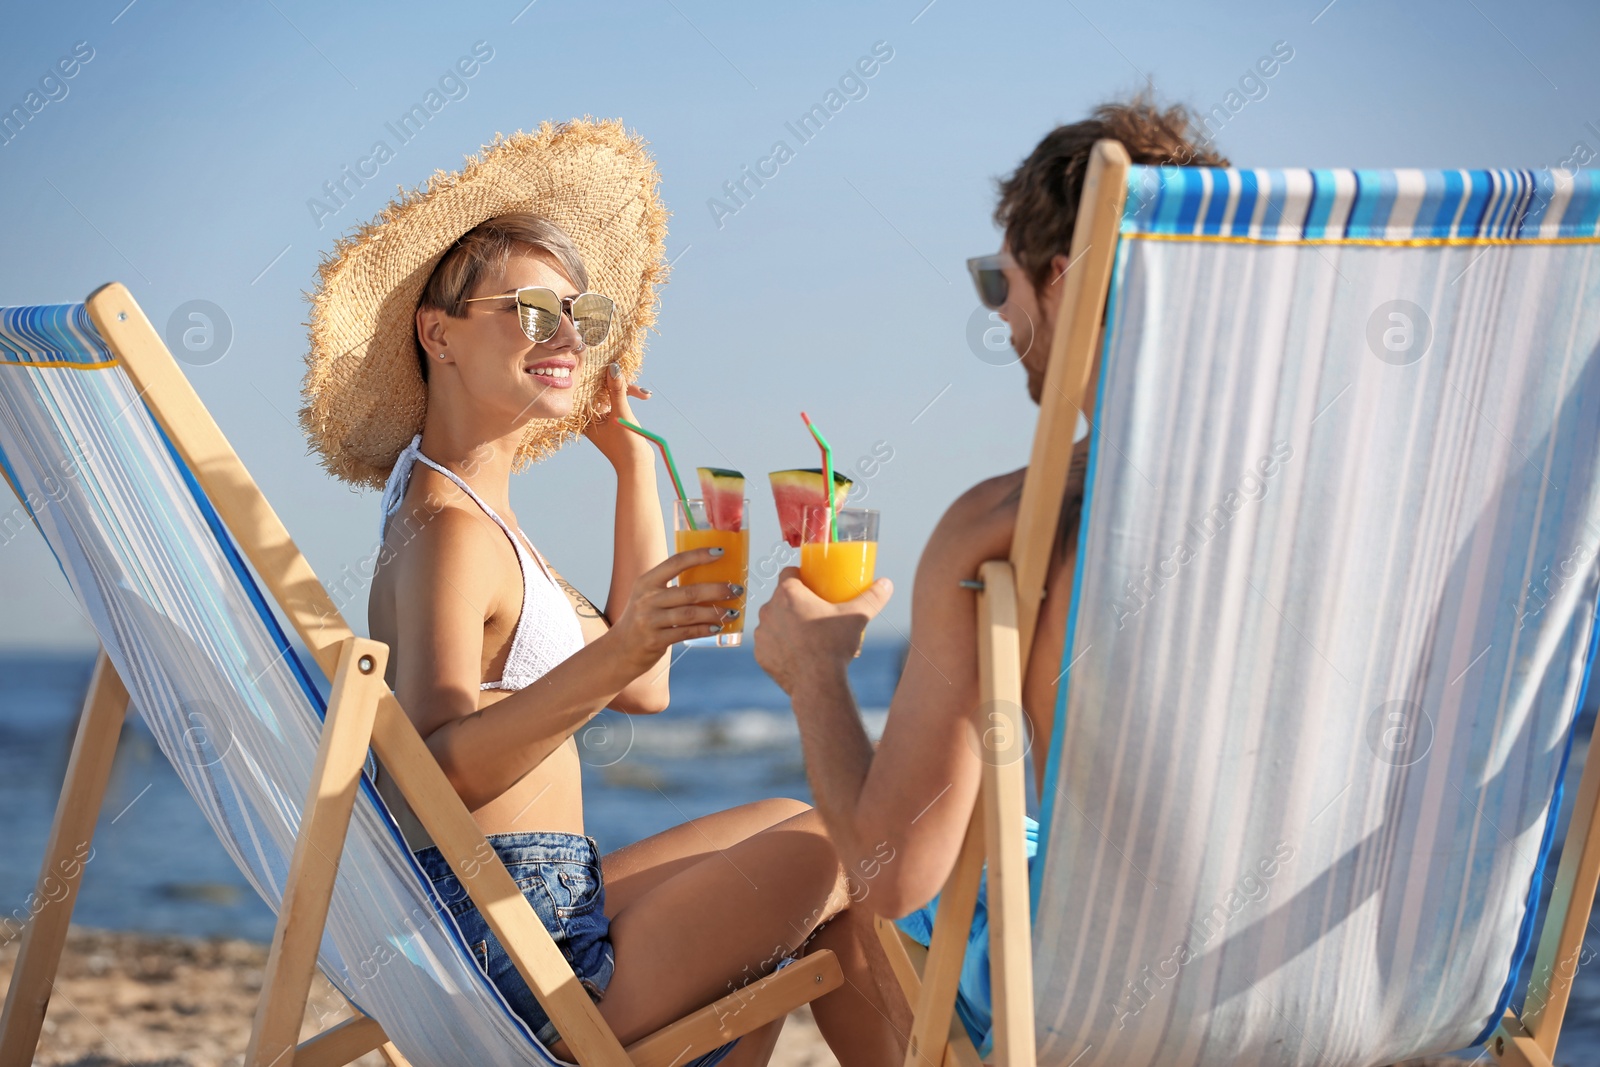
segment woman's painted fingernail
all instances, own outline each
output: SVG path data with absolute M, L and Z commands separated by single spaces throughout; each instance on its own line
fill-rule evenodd
M 740 613 L 740 609 L 730 609 L 725 612 L 725 617 L 728 619 L 735 619 L 739 617 Z
M 736 598 L 744 595 L 745 589 L 744 585 L 735 584 L 731 584 L 730 587 L 732 597 Z
M 653 395 L 653 390 L 647 387 L 639 387 L 643 395 L 648 397 Z
M 721 624 L 713 624 L 708 627 L 709 633 L 714 634 L 719 633 L 722 628 Z
M 616 378 L 621 375 L 621 369 L 618 363 L 613 362 L 609 366 L 609 377 Z
M 709 550 L 714 557 L 719 557 L 723 555 L 725 550 L 721 547 L 711 547 Z

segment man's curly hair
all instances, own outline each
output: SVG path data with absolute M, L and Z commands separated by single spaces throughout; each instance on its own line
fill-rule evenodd
M 993 220 L 1003 228 L 1009 250 L 1038 291 L 1050 283 L 1050 259 L 1056 254 L 1070 254 L 1078 207 L 1092 149 L 1099 139 L 1115 139 L 1125 147 L 1132 161 L 1139 164 L 1228 167 L 1230 162 L 1203 140 L 1189 135 L 1194 126 L 1190 112 L 1180 104 L 1161 110 L 1142 92 L 1128 101 L 1107 103 L 1095 108 L 1090 119 L 1058 127 L 1048 133 L 1010 177 L 998 180 L 999 199 Z

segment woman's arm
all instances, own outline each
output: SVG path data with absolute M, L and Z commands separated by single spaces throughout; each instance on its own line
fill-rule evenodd
M 464 803 L 474 809 L 494 799 L 538 765 L 596 713 L 614 703 L 624 687 L 665 656 L 674 642 L 714 631 L 721 613 L 711 602 L 729 595 L 724 582 L 671 587 L 666 584 L 686 567 L 710 563 L 717 551 L 708 549 L 681 554 L 640 575 L 620 616 L 611 628 L 530 685 L 480 709 L 484 626 L 494 610 L 495 576 L 481 561 L 493 557 L 501 531 L 471 513 L 448 508 L 427 521 L 396 561 L 396 694 Z
M 616 423 L 618 417 L 634 420 L 628 398 L 648 398 L 648 391 L 627 384 L 616 364 L 611 365 L 605 377 L 609 415 L 592 425 L 586 434 L 612 465 L 617 478 L 613 567 L 603 619 L 614 620 L 629 601 L 636 579 L 667 558 L 666 537 L 657 488 L 654 454 L 648 441 Z M 670 696 L 668 674 L 669 653 L 627 683 L 609 706 L 626 713 L 656 713 L 666 709 Z
M 667 557 L 666 538 L 655 473 L 654 457 L 646 440 L 626 430 L 626 449 L 618 449 L 611 458 L 617 475 L 617 488 L 614 527 L 614 561 L 606 608 L 606 618 L 615 618 L 630 598 L 634 581 Z
M 616 468 L 618 482 L 615 512 L 614 559 L 606 610 L 607 618 L 613 618 L 626 605 L 636 579 L 667 558 L 666 537 L 658 495 L 653 457 L 646 448 L 631 459 L 618 462 Z M 670 700 L 669 677 L 670 651 L 624 687 L 610 705 L 620 712 L 652 714 L 665 710 Z M 645 440 L 630 433 L 630 438 L 642 446 Z
M 666 674 L 670 658 L 670 651 L 642 675 L 631 680 L 621 689 L 607 706 L 615 710 L 629 714 L 655 714 L 665 710 L 669 697 Z M 598 607 L 551 566 L 551 573 L 573 607 L 578 618 L 585 645 L 595 642 L 609 632 L 611 625 L 606 615 Z

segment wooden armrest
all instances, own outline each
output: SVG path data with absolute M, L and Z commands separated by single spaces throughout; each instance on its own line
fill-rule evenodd
M 841 986 L 844 980 L 838 960 L 830 950 L 819 950 L 788 966 L 717 1001 L 641 1039 L 626 1048 L 636 1067 L 667 1067 L 689 1061 L 789 1013 L 793 1009 Z

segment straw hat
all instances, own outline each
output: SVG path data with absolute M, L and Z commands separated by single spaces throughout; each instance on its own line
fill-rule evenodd
M 318 285 L 311 293 L 310 346 L 298 420 L 325 470 L 357 486 L 382 488 L 399 454 L 423 427 L 428 392 L 418 367 L 414 312 L 434 267 L 457 238 L 489 218 L 512 212 L 530 212 L 555 223 L 572 238 L 590 275 L 590 288 L 613 299 L 616 311 L 610 335 L 583 359 L 570 416 L 529 422 L 513 461 L 513 472 L 547 456 L 583 431 L 591 419 L 604 365 L 617 361 L 630 382 L 642 364 L 644 334 L 656 319 L 656 285 L 667 277 L 664 254 L 667 212 L 656 193 L 659 177 L 643 140 L 628 135 L 620 121 L 585 119 L 554 125 L 546 120 L 535 134 L 500 135 L 455 173 L 436 171 L 424 188 L 402 192 L 380 215 L 339 239 L 318 267 Z

